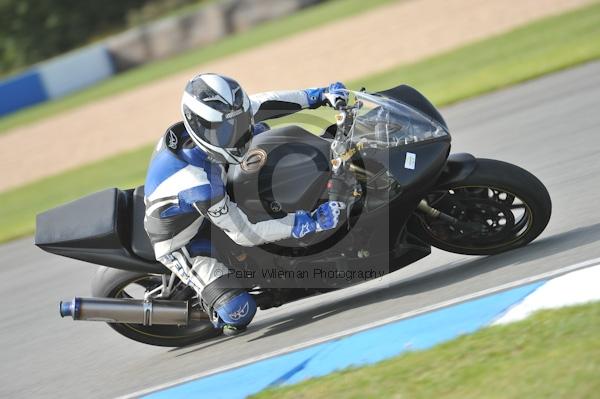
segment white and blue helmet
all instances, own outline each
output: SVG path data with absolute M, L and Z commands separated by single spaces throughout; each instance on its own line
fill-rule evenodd
M 197 75 L 187 83 L 182 97 L 181 108 L 185 126 L 193 141 L 215 161 L 221 163 L 237 164 L 241 162 L 249 147 L 252 136 L 253 116 L 248 95 L 235 80 L 217 74 L 208 73 Z

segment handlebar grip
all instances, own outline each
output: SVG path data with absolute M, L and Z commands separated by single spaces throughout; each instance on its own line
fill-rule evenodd
M 340 98 L 338 98 L 335 102 L 334 107 L 337 110 L 341 110 L 345 105 L 346 107 L 346 102 L 344 99 Z

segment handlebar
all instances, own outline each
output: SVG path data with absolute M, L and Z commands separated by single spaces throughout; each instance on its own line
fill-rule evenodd
M 345 100 L 340 98 L 339 98 L 335 101 L 334 108 L 335 109 L 339 111 L 343 109 L 347 104 Z

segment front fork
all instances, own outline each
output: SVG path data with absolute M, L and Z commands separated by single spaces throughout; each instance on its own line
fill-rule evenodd
M 468 234 L 477 232 L 480 233 L 485 233 L 487 230 L 487 225 L 479 223 L 473 222 L 468 222 L 462 221 L 451 216 L 437 209 L 430 206 L 427 201 L 423 199 L 416 208 L 420 211 L 434 219 L 437 219 L 448 223 L 457 228 L 464 234 Z
M 422 199 L 417 207 L 418 210 L 435 219 L 439 219 L 455 225 L 459 223 L 459 220 L 453 217 L 442 212 L 437 209 L 430 206 L 425 199 Z

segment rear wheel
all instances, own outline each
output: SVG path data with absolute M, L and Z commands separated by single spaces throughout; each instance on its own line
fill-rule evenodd
M 487 159 L 477 159 L 477 166 L 473 173 L 464 180 L 449 186 L 437 188 L 425 197 L 429 205 L 458 220 L 457 224 L 416 213 L 417 222 L 413 224 L 416 234 L 432 245 L 443 250 L 456 253 L 472 255 L 487 255 L 500 253 L 526 245 L 540 235 L 547 225 L 551 214 L 551 200 L 546 188 L 534 175 L 519 167 L 505 162 Z
M 187 326 L 162 325 L 146 326 L 140 324 L 108 323 L 111 328 L 128 338 L 145 344 L 170 347 L 178 347 L 191 344 L 220 335 L 221 330 L 217 329 L 207 320 L 189 322 Z M 161 275 L 134 272 L 104 267 L 100 267 L 97 272 L 92 282 L 92 293 L 94 297 L 143 299 L 145 293 L 150 291 L 162 284 L 162 279 Z M 181 283 L 173 292 L 168 299 L 179 300 L 190 300 L 195 292 Z

